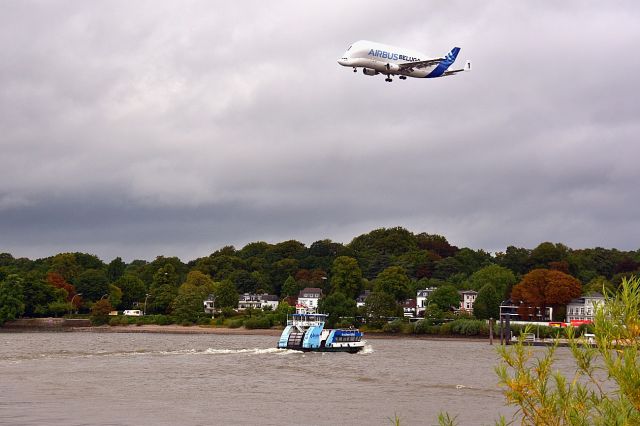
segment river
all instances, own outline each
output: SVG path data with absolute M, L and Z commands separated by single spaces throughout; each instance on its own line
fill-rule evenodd
M 437 425 L 437 414 L 444 410 L 456 416 L 460 425 L 492 424 L 502 413 L 510 418 L 515 409 L 506 406 L 493 368 L 499 360 L 495 348 L 482 341 L 411 339 L 370 339 L 363 353 L 354 355 L 335 353 L 304 353 L 274 349 L 277 338 L 272 336 L 196 334 L 77 333 L 0 333 L 0 425 L 282 425 L 389 425 L 396 414 L 404 425 Z

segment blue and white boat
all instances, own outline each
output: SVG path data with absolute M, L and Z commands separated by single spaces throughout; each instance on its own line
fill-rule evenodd
M 366 342 L 362 340 L 363 333 L 356 329 L 324 329 L 327 316 L 326 314 L 320 314 L 312 312 L 304 308 L 297 308 L 295 314 L 291 315 L 287 321 L 287 325 L 281 335 L 277 347 L 281 349 L 289 349 L 307 352 L 313 351 L 318 352 L 343 352 L 356 353 L 364 348 Z

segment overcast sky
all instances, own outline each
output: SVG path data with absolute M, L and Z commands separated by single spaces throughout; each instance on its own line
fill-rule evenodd
M 67 251 L 90 252 L 109 262 L 113 257 L 152 259 L 159 255 L 178 256 L 185 261 L 207 255 L 225 245 L 241 246 L 252 241 L 278 242 L 294 238 L 308 245 L 325 237 L 345 244 L 359 234 L 381 227 L 402 226 L 414 232 L 438 233 L 456 245 L 499 252 L 509 245 L 531 248 L 544 241 L 561 242 L 575 248 L 602 246 L 636 251 L 640 246 L 640 54 L 640 4 L 636 1 L 481 1 L 297 1 L 4 1 L 0 4 L 0 251 L 35 259 Z M 471 58 L 474 71 L 447 78 L 385 82 L 383 76 L 369 77 L 338 65 L 335 60 L 359 38 L 402 46 L 439 57 L 456 45 L 462 48 L 456 66 Z

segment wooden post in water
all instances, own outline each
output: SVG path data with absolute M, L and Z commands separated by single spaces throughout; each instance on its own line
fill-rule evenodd
M 492 316 L 489 320 L 489 341 L 490 345 L 493 345 L 493 320 Z

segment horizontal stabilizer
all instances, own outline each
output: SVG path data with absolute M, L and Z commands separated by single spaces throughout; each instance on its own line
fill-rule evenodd
M 471 61 L 467 60 L 464 67 L 460 69 L 450 70 L 447 71 L 443 73 L 443 76 L 446 76 L 453 75 L 460 72 L 467 71 L 471 71 Z

